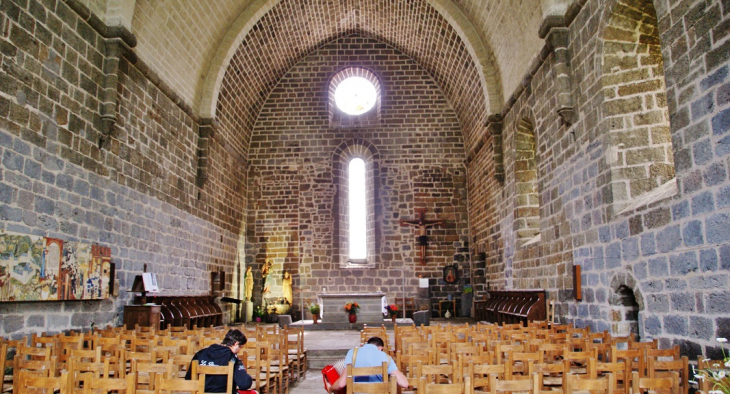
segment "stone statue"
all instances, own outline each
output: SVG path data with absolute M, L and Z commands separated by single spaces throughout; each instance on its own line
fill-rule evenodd
M 270 259 L 266 259 L 264 264 L 262 268 L 262 276 L 264 281 L 262 289 L 262 294 L 265 294 L 271 291 L 271 287 L 272 279 L 270 274 L 273 264 Z
M 246 301 L 251 301 L 254 283 L 252 269 L 253 268 L 249 265 L 247 268 L 245 275 L 245 280 L 244 297 Z
M 284 274 L 282 282 L 283 294 L 283 298 L 285 298 L 288 304 L 292 305 L 293 300 L 292 295 L 292 279 L 290 274 L 289 271 L 285 271 Z

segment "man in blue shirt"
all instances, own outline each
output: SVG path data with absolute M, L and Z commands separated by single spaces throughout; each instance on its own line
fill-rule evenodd
M 409 385 L 408 380 L 403 373 L 399 371 L 393 359 L 383 352 L 384 344 L 383 340 L 378 337 L 371 337 L 366 344 L 359 348 L 355 356 L 355 360 L 353 365 L 353 357 L 354 349 L 349 350 L 345 358 L 345 365 L 351 364 L 355 367 L 371 367 L 381 365 L 384 361 L 388 363 L 388 373 L 391 378 L 395 378 L 398 386 L 406 389 Z M 331 386 L 327 388 L 328 392 L 332 393 L 346 387 L 346 373 L 343 373 Z M 380 375 L 355 377 L 355 382 L 382 382 L 384 378 Z

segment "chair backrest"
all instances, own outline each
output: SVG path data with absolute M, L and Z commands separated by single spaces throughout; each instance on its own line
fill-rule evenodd
M 394 393 L 395 385 L 395 380 L 390 380 L 387 372 L 388 368 L 388 363 L 384 361 L 380 366 L 370 367 L 355 367 L 351 364 L 348 364 L 346 370 L 346 393 L 349 394 L 359 393 L 374 394 L 385 394 Z M 359 382 L 355 382 L 355 378 L 359 376 L 371 376 L 374 375 L 382 375 L 382 382 L 369 382 L 363 383 Z
M 170 394 L 176 392 L 182 392 L 192 394 L 203 394 L 204 390 L 205 380 L 201 378 L 191 378 L 190 380 L 180 379 L 164 379 L 162 375 L 159 374 L 155 376 L 155 381 L 154 385 L 156 394 Z
M 132 360 L 132 363 L 130 372 L 136 376 L 135 387 L 137 394 L 143 394 L 154 393 L 155 389 L 154 385 L 157 375 L 161 374 L 164 379 L 171 379 L 174 377 L 173 372 L 173 365 L 171 360 L 166 363 L 156 363 L 144 362 L 137 360 Z
M 188 368 L 193 368 L 197 369 L 197 361 L 191 364 L 192 359 L 194 355 L 176 355 L 170 357 L 169 362 L 172 363 L 173 371 L 173 378 L 184 378 L 187 372 Z M 193 372 L 191 369 L 191 374 Z
M 434 383 L 426 383 L 425 381 L 419 385 L 419 392 L 422 392 L 426 394 L 470 394 L 472 390 L 469 379 L 464 379 L 466 380 L 459 383 L 436 384 Z
M 233 393 L 233 384 L 234 362 L 230 361 L 228 365 L 224 366 L 199 365 L 197 369 L 198 377 L 205 380 L 208 376 L 217 375 L 226 375 L 226 393 Z
M 654 392 L 658 394 L 679 394 L 679 380 L 677 372 L 672 372 L 669 377 L 658 378 L 640 377 L 639 372 L 632 372 L 632 393 L 635 394 Z
M 652 358 L 648 358 L 647 372 L 647 376 L 651 378 L 660 377 L 667 377 L 672 372 L 676 372 L 679 378 L 680 392 L 683 394 L 687 394 L 689 389 L 688 374 L 688 358 L 684 356 L 681 358 L 669 361 L 663 361 Z
M 504 392 L 523 392 L 532 393 L 534 390 L 534 378 L 530 376 L 526 379 L 514 380 L 498 379 L 496 374 L 491 374 L 489 380 L 490 380 L 489 385 L 490 393 L 493 394 Z
M 575 374 L 567 374 L 567 386 L 563 393 L 570 394 L 577 392 L 585 392 L 587 391 L 593 394 L 611 394 L 615 392 L 614 380 L 612 375 L 610 372 L 606 377 L 602 378 L 588 379 Z
M 136 390 L 135 381 L 135 374 L 131 373 L 122 378 L 98 377 L 93 374 L 87 374 L 90 375 L 81 379 L 84 381 L 84 387 L 83 394 L 95 394 L 102 393 L 106 394 L 112 391 L 118 394 L 123 392 L 126 394 L 135 394 Z
M 47 376 L 39 376 L 30 371 L 24 370 L 19 372 L 18 380 L 13 383 L 19 387 L 19 393 L 24 394 L 30 392 L 36 393 L 41 392 L 45 394 L 53 394 L 55 390 L 60 390 L 60 394 L 66 394 L 70 393 L 68 372 L 62 372 L 59 377 Z

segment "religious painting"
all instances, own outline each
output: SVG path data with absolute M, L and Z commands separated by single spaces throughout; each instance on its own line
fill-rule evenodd
M 54 265 L 45 258 L 46 243 L 44 238 L 40 236 L 6 233 L 0 233 L 0 301 L 26 301 L 53 300 L 57 299 L 57 290 L 56 285 L 58 270 L 58 264 Z
M 63 240 L 33 235 L 6 233 L 0 233 L 0 301 L 40 301 L 102 299 L 108 298 L 113 276 L 111 261 L 111 248 L 76 242 L 64 242 Z
M 450 265 L 443 268 L 443 278 L 444 282 L 449 283 L 456 283 L 458 279 L 457 273 L 457 269 L 455 265 Z

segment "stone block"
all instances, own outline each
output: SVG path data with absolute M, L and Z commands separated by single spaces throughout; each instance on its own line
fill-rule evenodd
M 716 155 L 721 157 L 730 154 L 730 136 L 727 136 L 719 140 L 716 146 L 715 153 Z
M 706 186 L 714 186 L 723 183 L 727 178 L 727 172 L 724 164 L 720 162 L 721 163 L 713 163 L 708 166 L 704 173 L 704 178 Z
M 695 308 L 695 301 L 693 295 L 688 293 L 672 293 L 671 296 L 672 311 L 692 312 Z
M 722 111 L 716 115 L 712 119 L 712 125 L 713 135 L 718 136 L 722 135 L 726 133 L 730 130 L 730 108 L 729 108 Z
M 686 246 L 695 246 L 703 244 L 704 242 L 702 231 L 702 222 L 698 220 L 693 220 L 684 225 L 683 230 L 683 238 Z
M 653 231 L 649 233 L 645 233 L 641 234 L 641 254 L 644 256 L 650 256 L 656 254 L 656 244 L 654 235 Z
M 687 252 L 677 255 L 670 256 L 670 269 L 671 275 L 676 276 L 682 276 L 692 272 L 698 272 L 698 265 L 697 254 L 693 251 L 691 252 Z
M 656 237 L 657 241 L 657 250 L 662 253 L 671 251 L 675 249 L 681 245 L 681 238 L 679 225 L 673 225 L 675 226 L 670 226 L 658 232 Z
M 22 329 L 24 325 L 24 317 L 21 315 L 5 315 L 2 322 L 3 324 L 3 329 L 5 333 L 12 333 Z
M 430 317 L 431 312 L 429 311 L 417 311 L 413 313 L 413 320 L 415 325 L 418 326 L 424 325 L 425 326 L 429 326 L 430 324 Z
M 720 248 L 719 252 L 720 258 L 720 268 L 723 269 L 730 269 L 730 245 L 721 245 Z
M 665 256 L 660 257 L 649 260 L 648 265 L 648 269 L 650 277 L 663 277 L 668 276 L 669 272 L 669 267 Z
M 722 314 L 726 315 L 730 314 L 730 291 L 727 290 L 718 292 L 706 294 L 705 298 L 706 312 L 710 314 Z
M 687 336 L 689 329 L 688 318 L 684 316 L 668 315 L 664 317 L 664 329 L 666 334 L 674 335 Z
M 705 116 L 713 112 L 715 107 L 714 102 L 713 94 L 710 93 L 695 101 L 691 105 L 691 110 L 692 120 L 696 121 Z
M 692 149 L 693 156 L 695 164 L 699 165 L 703 165 L 709 162 L 713 158 L 713 154 L 709 138 L 705 138 L 693 144 Z
M 706 236 L 709 243 L 721 244 L 730 241 L 730 214 L 724 213 L 719 213 L 713 215 L 706 219 L 705 225 L 706 227 Z
M 278 315 L 278 324 L 280 328 L 283 328 L 292 324 L 292 320 L 291 315 Z
M 3 154 L 3 158 L 2 163 L 7 170 L 20 171 L 22 170 L 24 163 L 24 157 L 17 153 L 10 150 L 6 150 Z
M 718 259 L 716 251 L 713 249 L 706 250 L 700 250 L 700 261 L 699 259 L 700 266 L 700 272 L 712 271 L 716 271 L 718 268 Z

